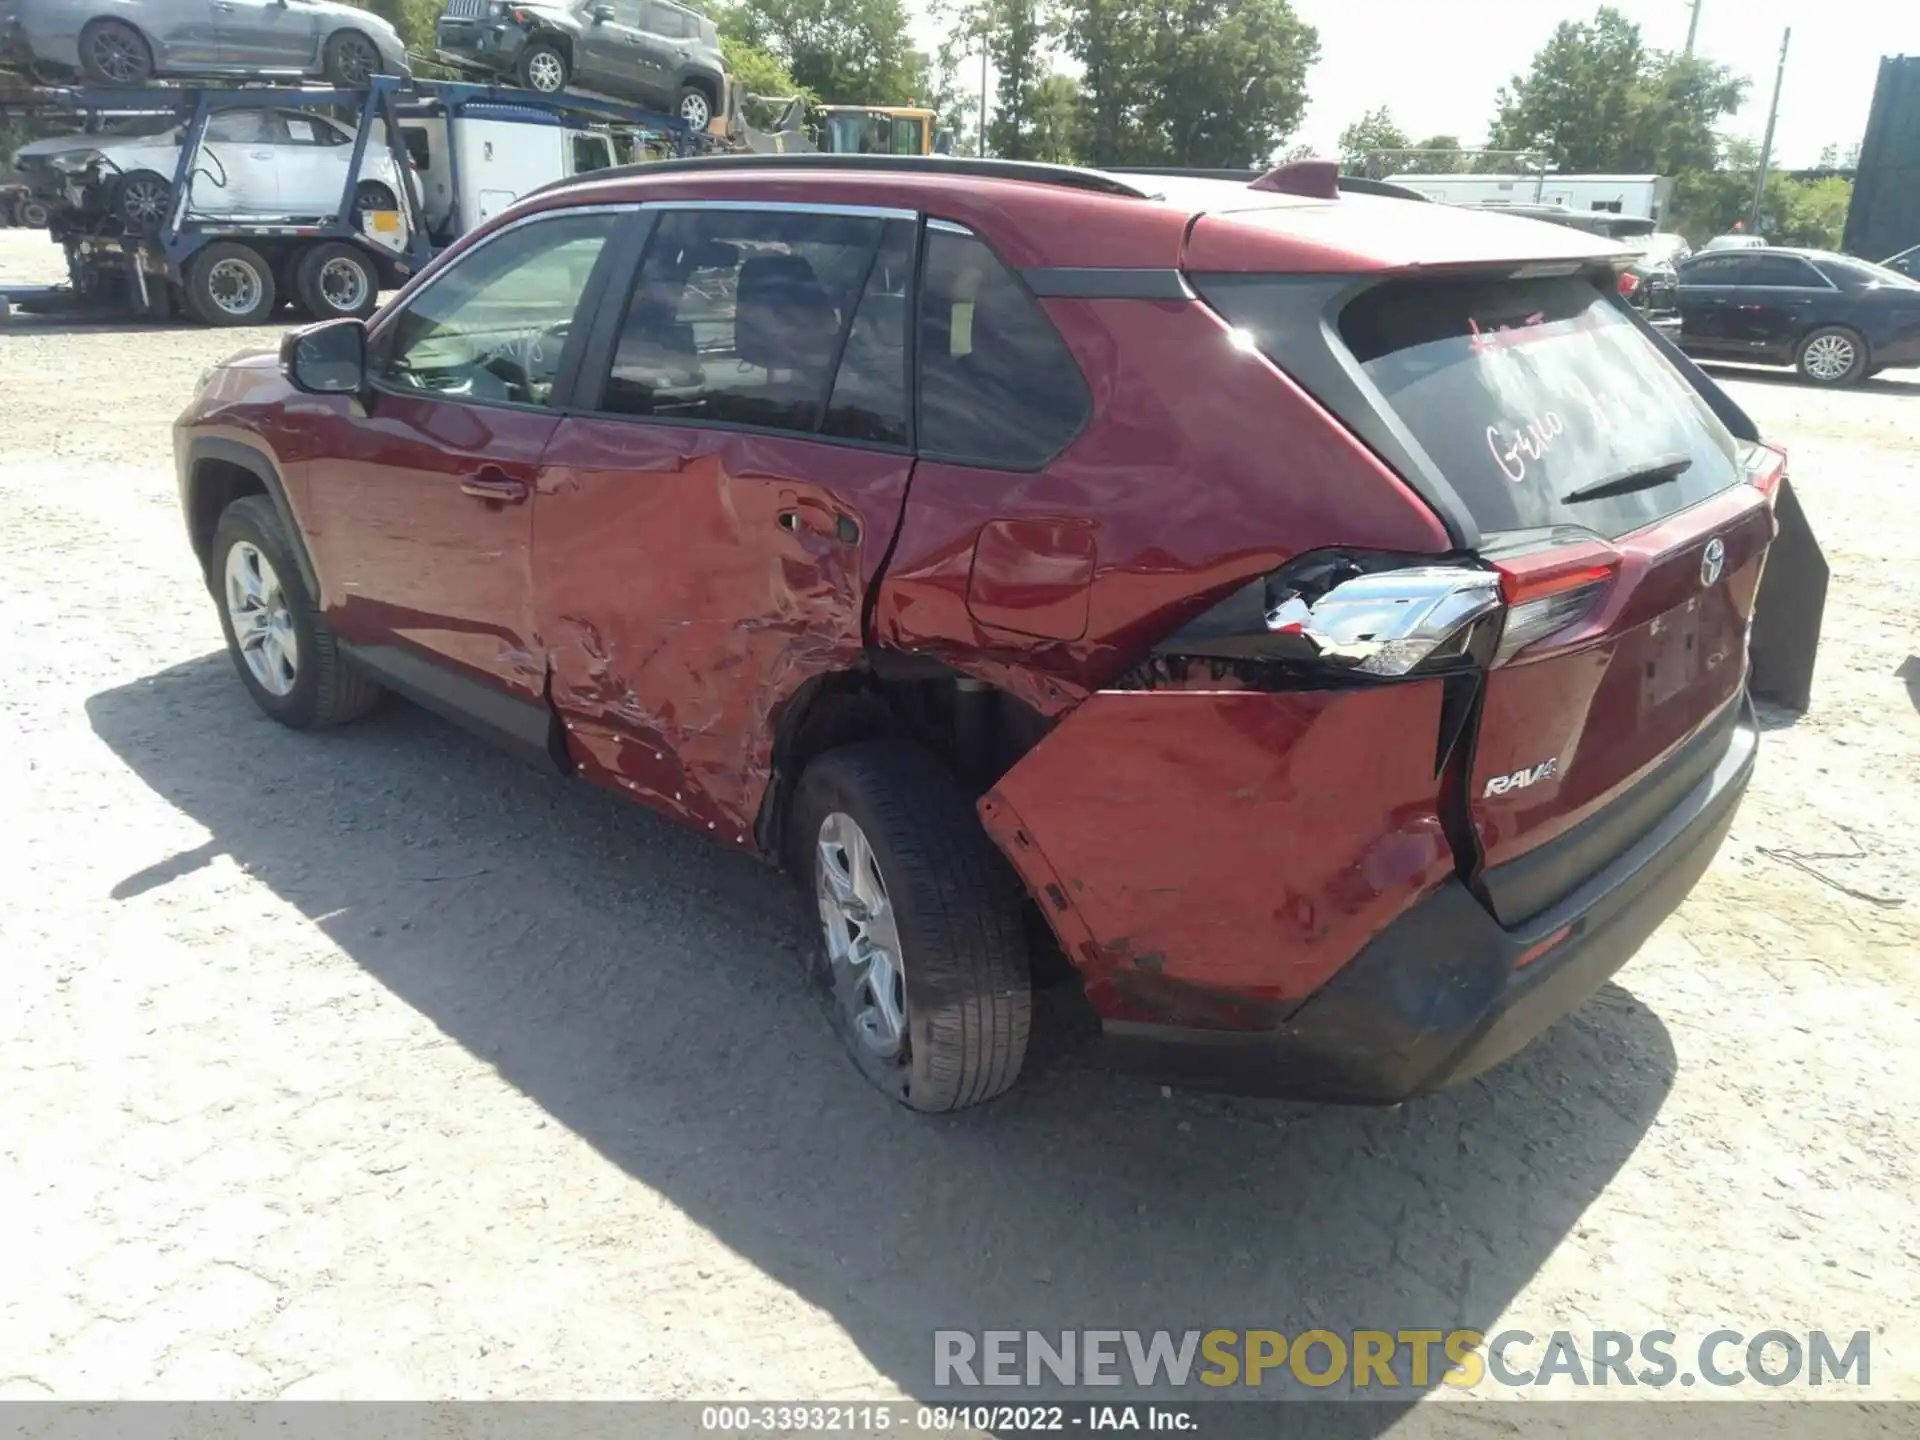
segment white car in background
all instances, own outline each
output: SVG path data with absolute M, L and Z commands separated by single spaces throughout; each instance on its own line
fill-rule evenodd
M 210 117 L 189 191 L 188 215 L 208 219 L 317 219 L 337 215 L 346 188 L 356 131 L 311 112 L 277 108 L 222 109 Z M 79 137 L 40 143 L 55 147 L 43 162 L 63 177 L 62 198 L 85 216 L 111 216 L 129 234 L 155 233 L 169 218 L 185 129 L 178 125 L 155 136 L 87 137 L 92 143 L 71 143 Z M 352 201 L 352 213 L 397 209 L 405 182 L 377 125 L 369 140 Z

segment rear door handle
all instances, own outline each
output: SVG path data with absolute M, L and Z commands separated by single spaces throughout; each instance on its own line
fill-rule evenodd
M 519 504 L 527 498 L 531 488 L 524 482 L 514 479 L 495 469 L 487 468 L 463 480 L 460 487 L 463 494 L 496 505 Z

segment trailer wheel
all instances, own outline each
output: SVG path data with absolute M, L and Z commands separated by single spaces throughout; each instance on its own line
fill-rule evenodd
M 246 245 L 226 241 L 210 244 L 198 253 L 189 264 L 186 285 L 189 306 L 197 317 L 209 324 L 219 326 L 238 326 L 264 323 L 273 312 L 277 297 L 272 268 L 261 255 Z
M 157 172 L 141 170 L 122 175 L 115 183 L 110 204 L 111 211 L 130 235 L 145 237 L 156 234 L 166 221 L 172 189 L 171 183 Z
M 51 212 L 46 202 L 27 196 L 19 202 L 16 213 L 18 223 L 27 228 L 45 228 L 50 224 Z
M 92 22 L 83 29 L 79 39 L 79 55 L 82 72 L 87 80 L 97 85 L 130 86 L 144 84 L 153 77 L 154 62 L 151 49 L 138 30 L 123 20 L 105 19 Z
M 561 50 L 551 42 L 543 40 L 528 46 L 523 50 L 517 66 L 519 80 L 524 88 L 544 94 L 554 94 L 564 89 L 570 78 L 570 65 Z
M 306 313 L 316 319 L 365 318 L 376 309 L 379 286 L 377 271 L 371 259 L 357 247 L 341 242 L 330 242 L 312 248 L 297 262 L 293 289 Z

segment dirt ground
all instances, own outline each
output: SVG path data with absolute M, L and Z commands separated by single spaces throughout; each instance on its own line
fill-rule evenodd
M 18 323 L 0 330 L 0 941 L 9 993 L 0 1010 L 1 1397 L 879 1397 L 927 1393 L 935 1328 L 1441 1327 L 1873 1332 L 1872 1396 L 1920 1398 L 1920 978 L 1920 372 L 1829 395 L 1751 371 L 1729 387 L 1794 457 L 1793 476 L 1834 571 L 1814 710 L 1771 717 L 1756 783 L 1710 876 L 1613 985 L 1506 1067 L 1458 1091 L 1382 1113 L 1173 1094 L 1059 1058 L 993 1106 L 947 1119 L 916 1118 L 866 1089 L 802 990 L 793 954 L 807 935 L 781 879 L 612 797 L 545 779 L 405 705 L 347 731 L 301 737 L 258 716 L 232 673 L 176 509 L 168 427 L 204 367 L 269 333 Z M 43 237 L 0 232 L 0 282 L 49 277 Z

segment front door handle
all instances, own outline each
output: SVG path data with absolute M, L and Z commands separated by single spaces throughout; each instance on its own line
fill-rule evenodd
M 463 480 L 460 487 L 463 494 L 496 506 L 522 503 L 529 496 L 530 488 L 525 482 L 514 479 L 495 469 L 487 468 Z
M 860 536 L 859 526 L 850 516 L 834 516 L 825 506 L 803 501 L 790 508 L 783 509 L 777 513 L 777 524 L 790 533 L 798 533 L 804 530 L 849 545 L 856 544 Z

